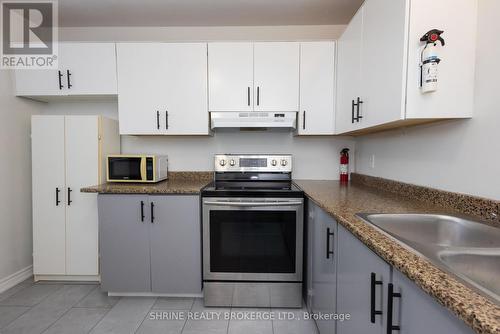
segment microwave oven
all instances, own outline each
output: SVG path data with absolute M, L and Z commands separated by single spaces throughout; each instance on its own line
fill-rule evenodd
M 168 157 L 160 155 L 107 155 L 107 182 L 126 182 L 149 183 L 155 183 L 167 179 L 168 167 Z

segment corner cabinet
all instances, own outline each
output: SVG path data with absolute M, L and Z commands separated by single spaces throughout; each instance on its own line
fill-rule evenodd
M 299 42 L 267 42 L 245 43 L 230 43 L 220 42 L 208 44 L 209 109 L 210 112 L 230 111 L 297 112 L 299 107 Z
M 120 129 L 120 134 L 125 135 L 209 135 L 207 64 L 207 43 L 117 43 L 118 100 Z
M 80 192 L 80 187 L 102 183 L 105 178 L 105 155 L 120 152 L 120 141 L 117 122 L 98 116 L 37 116 L 32 117 L 32 134 L 33 224 L 33 261 L 35 280 L 98 280 L 98 225 L 97 202 L 95 195 Z
M 58 69 L 50 70 L 14 70 L 16 96 L 28 97 L 36 100 L 47 101 L 66 96 L 94 98 L 112 97 L 116 98 L 117 90 L 116 63 L 115 43 L 59 43 L 59 50 Z
M 435 120 L 472 117 L 474 80 L 475 48 L 470 46 L 475 42 L 477 0 L 407 0 L 395 2 L 388 0 L 367 0 L 357 12 L 338 42 L 338 66 L 337 89 L 336 134 L 359 134 L 401 126 L 430 122 Z M 420 87 L 420 71 L 421 53 L 424 45 L 419 39 L 430 29 L 444 30 L 443 37 L 447 43 L 444 47 L 438 46 L 440 56 L 438 89 L 434 92 L 422 93 Z M 454 15 L 450 15 L 441 8 L 454 8 Z M 381 39 L 381 36 L 391 36 L 388 40 Z
M 183 195 L 113 195 L 103 194 L 98 196 L 99 214 L 101 281 L 102 290 L 114 293 L 151 293 L 173 295 L 198 296 L 201 292 L 201 239 L 199 201 L 199 196 Z

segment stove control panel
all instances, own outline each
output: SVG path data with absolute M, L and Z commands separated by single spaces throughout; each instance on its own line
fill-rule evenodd
M 243 155 L 221 154 L 219 155 L 215 155 L 215 163 L 214 167 L 216 172 L 292 172 L 292 155 Z

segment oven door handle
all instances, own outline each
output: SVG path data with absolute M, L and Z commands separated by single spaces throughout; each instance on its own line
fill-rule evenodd
M 229 202 L 209 201 L 204 201 L 204 204 L 208 205 L 221 206 L 247 207 L 253 207 L 272 206 L 270 207 L 277 206 L 296 206 L 301 205 L 304 203 L 301 201 L 289 201 L 267 202 Z

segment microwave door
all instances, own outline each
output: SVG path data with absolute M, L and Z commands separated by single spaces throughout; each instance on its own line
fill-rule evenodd
M 136 157 L 138 158 L 133 157 L 121 158 L 118 157 L 114 158 L 109 158 L 109 166 L 108 164 L 109 172 L 109 180 L 139 181 L 143 180 L 142 179 L 141 167 L 142 157 Z

